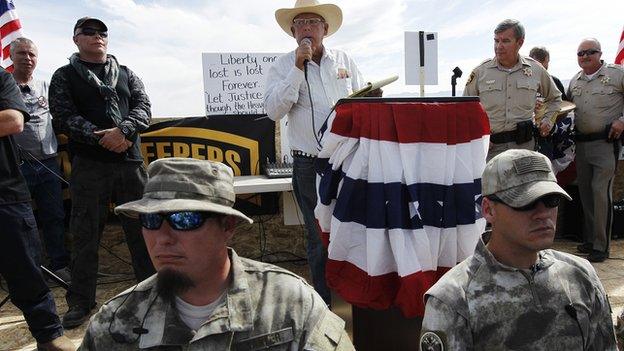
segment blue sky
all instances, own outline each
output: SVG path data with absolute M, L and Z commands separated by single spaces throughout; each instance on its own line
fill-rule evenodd
M 86 15 L 102 19 L 109 27 L 109 52 L 142 77 L 152 101 L 154 117 L 204 115 L 201 52 L 286 52 L 295 48 L 294 40 L 281 31 L 274 18 L 275 9 L 294 6 L 294 0 L 115 0 L 56 1 L 15 0 L 15 4 L 24 29 L 24 34 L 34 40 L 39 47 L 39 75 L 48 79 L 56 68 L 67 63 L 67 57 L 76 50 L 70 36 L 76 19 Z M 506 18 L 516 18 L 525 25 L 527 35 L 521 54 L 527 55 L 530 48 L 537 45 L 546 46 L 551 52 L 551 73 L 566 81 L 578 71 L 575 53 L 581 38 L 595 37 L 602 43 L 603 59 L 612 63 L 624 22 L 624 0 L 567 1 L 545 0 L 486 0 L 446 1 L 424 0 L 345 0 L 333 2 L 342 8 L 344 19 L 342 29 L 325 41 L 326 46 L 345 50 L 353 57 L 367 80 L 376 80 L 398 73 L 400 80 L 386 88 L 386 95 L 412 93 L 416 96 L 419 90 L 417 86 L 404 86 L 403 36 L 405 31 L 423 31 L 438 32 L 439 86 L 426 86 L 427 94 L 450 90 L 451 69 L 458 65 L 465 73 L 458 83 L 458 91 L 462 90 L 470 71 L 483 60 L 493 55 L 493 30 L 497 23 Z

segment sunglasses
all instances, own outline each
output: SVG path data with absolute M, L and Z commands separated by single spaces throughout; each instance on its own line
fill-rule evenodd
M 81 34 L 87 36 L 95 36 L 97 33 L 100 37 L 104 38 L 106 38 L 109 36 L 108 35 L 107 31 L 102 31 L 92 28 L 82 28 L 80 32 L 76 35 L 80 35 Z
M 600 52 L 599 50 L 592 49 L 588 49 L 586 50 L 582 50 L 578 52 L 577 51 L 577 56 L 579 57 L 586 56 L 584 55 L 590 56 Z
M 495 195 L 490 195 L 486 197 L 495 202 L 501 203 L 517 211 L 522 211 L 522 212 L 534 210 L 540 202 L 544 204 L 545 207 L 550 208 L 554 208 L 559 206 L 561 199 L 561 195 L 557 194 L 550 194 L 541 197 L 529 204 L 521 207 L 514 207 L 507 204 L 505 202 Z
M 175 230 L 184 231 L 189 231 L 194 230 L 202 226 L 207 219 L 213 218 L 219 216 L 215 213 L 211 212 L 187 211 L 181 211 L 183 212 L 159 213 L 143 213 L 139 215 L 141 224 L 145 229 L 152 230 L 156 230 L 160 228 L 164 220 L 166 220 L 170 227 Z
M 311 26 L 315 26 L 325 22 L 323 19 L 316 18 L 313 18 L 309 19 L 294 19 L 292 24 L 296 27 L 302 27 L 309 24 Z

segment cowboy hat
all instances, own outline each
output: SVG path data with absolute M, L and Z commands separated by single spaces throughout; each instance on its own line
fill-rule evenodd
M 304 13 L 312 13 L 317 14 L 322 17 L 328 25 L 327 37 L 331 35 L 337 31 L 341 25 L 342 21 L 342 12 L 340 8 L 333 4 L 321 4 L 316 0 L 297 0 L 294 8 L 284 8 L 276 10 L 275 17 L 280 26 L 288 35 L 293 36 L 291 29 L 294 18 L 298 15 Z

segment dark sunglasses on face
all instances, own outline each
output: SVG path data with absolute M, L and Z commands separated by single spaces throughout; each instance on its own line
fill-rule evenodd
M 143 213 L 139 215 L 140 220 L 143 227 L 149 230 L 156 230 L 160 228 L 164 220 L 166 220 L 171 228 L 180 231 L 189 231 L 194 230 L 202 226 L 206 220 L 217 216 L 217 214 L 210 212 L 188 211 L 181 211 L 183 212 L 159 213 Z
M 492 201 L 504 204 L 509 207 L 517 211 L 529 211 L 534 210 L 539 202 L 543 203 L 546 208 L 554 208 L 558 206 L 561 200 L 561 195 L 557 194 L 550 194 L 541 197 L 529 204 L 521 207 L 514 207 L 507 204 L 495 195 L 490 195 L 486 197 Z
M 294 19 L 292 24 L 296 27 L 302 27 L 306 25 L 316 26 L 322 24 L 320 23 L 324 23 L 324 19 L 315 18 L 312 18 L 308 19 Z
M 585 55 L 590 56 L 592 55 L 601 52 L 598 50 L 592 49 L 588 49 L 586 50 L 582 50 L 578 52 L 577 51 L 577 56 L 580 57 L 581 57 Z
M 95 36 L 97 33 L 100 37 L 104 38 L 106 38 L 109 36 L 108 35 L 107 31 L 100 31 L 96 29 L 92 28 L 82 28 L 80 32 L 77 34 L 81 34 L 87 36 Z

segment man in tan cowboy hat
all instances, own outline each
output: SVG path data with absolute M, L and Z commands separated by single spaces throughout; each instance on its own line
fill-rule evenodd
M 592 265 L 584 259 L 565 253 L 550 249 L 554 239 L 557 219 L 557 206 L 562 199 L 571 200 L 570 196 L 558 185 L 549 160 L 546 156 L 530 150 L 512 149 L 493 157 L 487 164 L 482 176 L 482 214 L 493 227 L 488 241 L 479 241 L 473 255 L 451 269 L 425 294 L 426 308 L 422 325 L 421 350 L 617 350 L 609 303 L 603 287 Z
M 140 218 L 148 251 L 156 269 L 156 274 L 107 302 L 92 318 L 82 344 L 83 350 L 135 350 L 139 348 L 191 348 L 197 350 L 263 349 L 352 350 L 353 346 L 344 329 L 345 323 L 328 309 L 318 294 L 301 278 L 282 268 L 239 257 L 227 244 L 239 222 L 253 223 L 251 219 L 232 207 L 235 200 L 232 170 L 222 163 L 184 158 L 167 158 L 154 161 L 148 168 L 149 177 L 143 198 L 117 207 L 116 212 Z
M 297 0 L 294 8 L 279 9 L 275 13 L 276 20 L 282 29 L 290 36 L 294 37 L 298 46 L 295 50 L 282 56 L 273 64 L 268 73 L 264 105 L 268 116 L 275 121 L 287 116 L 288 120 L 288 138 L 294 162 L 293 173 L 293 189 L 305 221 L 307 240 L 307 254 L 314 287 L 327 303 L 331 301 L 330 292 L 325 281 L 325 269 L 326 253 L 321 243 L 313 210 L 317 204 L 316 177 L 313 164 L 317 154 L 321 147 L 319 132 L 336 102 L 361 87 L 364 83 L 357 66 L 344 52 L 326 48 L 323 44 L 323 39 L 337 31 L 342 22 L 342 12 L 338 6 L 331 4 L 320 4 L 315 0 Z

